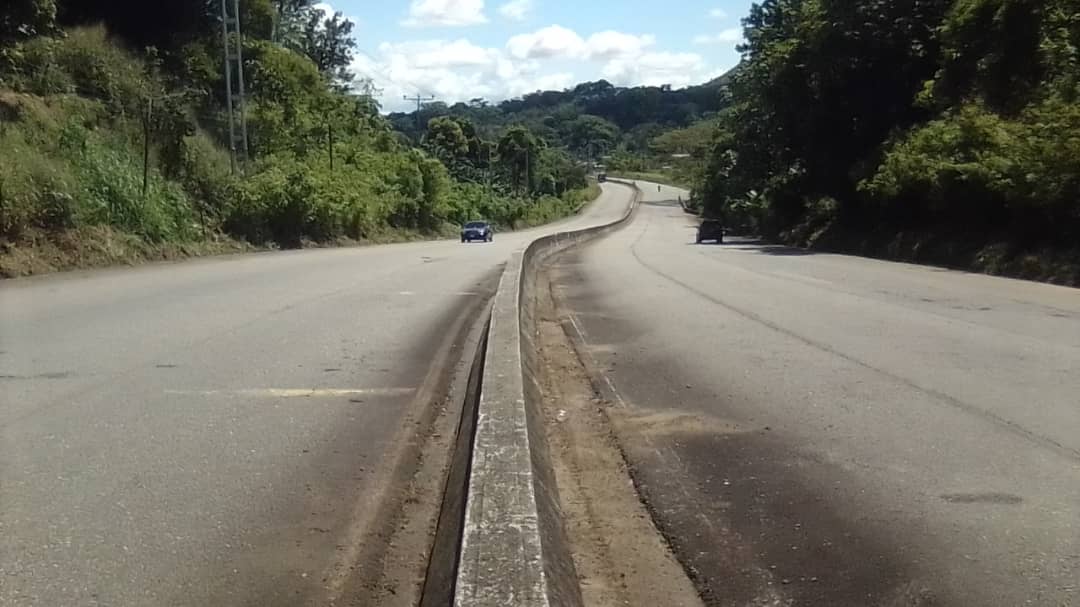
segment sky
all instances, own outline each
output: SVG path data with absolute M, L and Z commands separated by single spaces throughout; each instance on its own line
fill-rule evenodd
M 671 85 L 676 88 L 706 82 L 724 73 L 739 61 L 736 45 L 743 39 L 740 24 L 752 0 L 485 0 L 333 0 L 319 5 L 325 10 L 340 11 L 355 23 L 357 49 L 353 72 L 374 79 L 384 111 L 410 110 L 406 95 L 432 96 L 449 104 L 479 98 L 495 102 L 540 90 L 560 90 L 603 78 L 618 86 Z

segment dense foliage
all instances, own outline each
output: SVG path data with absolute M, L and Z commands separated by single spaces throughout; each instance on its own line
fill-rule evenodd
M 764 232 L 803 242 L 833 232 L 920 230 L 1015 242 L 1020 246 L 1076 246 L 1080 238 L 1080 15 L 1074 0 L 767 0 L 755 5 L 745 23 L 744 60 L 733 76 L 728 107 L 714 135 L 708 168 L 698 185 L 707 212 L 760 222 Z
M 250 161 L 231 171 L 221 58 L 220 2 L 199 0 L 156 3 L 104 0 L 14 0 L 0 9 L 0 241 L 17 242 L 84 226 L 107 226 L 150 242 L 192 242 L 224 233 L 255 243 L 297 247 L 305 241 L 378 238 L 392 232 L 442 233 L 450 224 L 481 218 L 508 226 L 545 220 L 576 207 L 587 185 L 584 172 L 564 153 L 522 129 L 508 129 L 482 141 L 468 120 L 433 120 L 421 146 L 400 139 L 371 97 L 354 93 L 346 68 L 352 57 L 351 24 L 340 15 L 326 15 L 310 0 L 241 0 Z
M 485 136 L 492 137 L 511 126 L 522 125 L 550 146 L 563 148 L 579 159 L 597 159 L 605 155 L 617 162 L 654 153 L 649 143 L 654 137 L 672 129 L 686 127 L 714 114 L 723 106 L 722 91 L 727 83 L 723 77 L 706 84 L 675 90 L 668 86 L 621 88 L 604 81 L 584 83 L 565 91 L 540 91 L 492 105 L 482 98 L 452 105 L 436 102 L 425 104 L 419 112 L 390 114 L 389 118 L 394 127 L 414 139 L 422 137 L 417 127 L 435 117 L 447 115 L 467 119 Z

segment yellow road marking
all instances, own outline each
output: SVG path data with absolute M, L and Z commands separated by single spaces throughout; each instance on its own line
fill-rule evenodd
M 249 397 L 297 398 L 301 397 L 309 398 L 357 396 L 399 396 L 412 394 L 416 388 L 392 388 L 332 389 L 321 389 L 303 388 L 299 389 L 285 388 L 242 389 L 236 390 L 166 390 L 165 394 L 210 396 L 221 395 L 231 395 Z

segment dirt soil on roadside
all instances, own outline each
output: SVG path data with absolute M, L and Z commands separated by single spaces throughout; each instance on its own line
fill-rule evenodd
M 605 412 L 609 404 L 595 394 L 587 374 L 564 331 L 550 292 L 549 277 L 544 273 L 537 282 L 537 310 L 541 383 L 544 394 L 543 410 L 566 525 L 585 605 L 589 607 L 641 606 L 697 607 L 703 604 L 693 585 L 675 558 L 638 496 Z

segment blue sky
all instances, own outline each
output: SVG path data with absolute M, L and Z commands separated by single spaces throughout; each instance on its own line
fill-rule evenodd
M 453 0 L 332 0 L 323 8 L 342 12 L 356 23 L 355 34 L 359 50 L 352 70 L 371 78 L 382 91 L 380 101 L 387 112 L 407 108 L 403 94 L 433 95 L 448 103 L 482 97 L 495 102 L 537 90 L 569 88 L 580 82 L 603 78 L 621 86 L 670 84 L 677 87 L 700 83 L 718 76 L 739 61 L 735 47 L 741 39 L 740 21 L 750 8 L 750 0 Z

